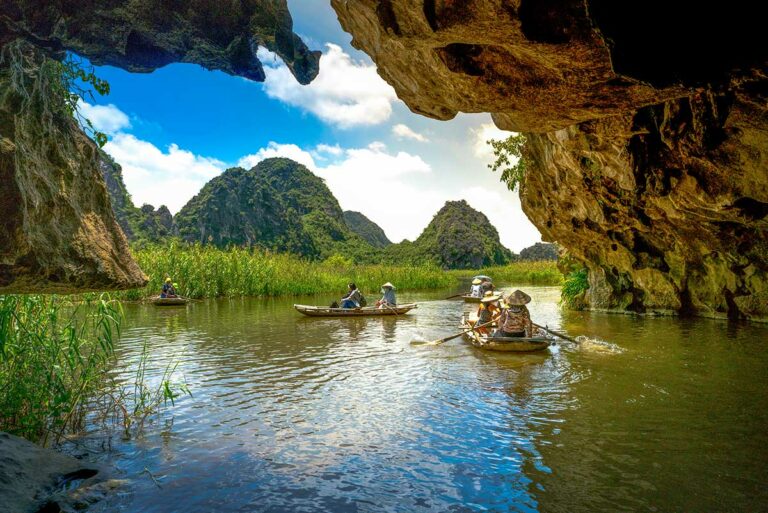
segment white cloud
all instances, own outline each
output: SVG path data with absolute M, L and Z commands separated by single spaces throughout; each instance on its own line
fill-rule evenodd
M 410 139 L 421 142 L 427 142 L 430 140 L 423 135 L 413 130 L 405 124 L 397 124 L 392 127 L 392 133 L 399 138 L 404 139 Z
M 165 152 L 149 142 L 141 140 L 130 134 L 118 133 L 104 146 L 104 150 L 109 154 L 122 166 L 124 181 L 133 198 L 135 204 L 149 203 L 156 207 L 165 204 L 174 215 L 211 179 L 221 173 L 226 168 L 226 164 L 216 159 L 196 155 L 173 144 Z
M 275 142 L 270 142 L 266 148 L 261 148 L 254 154 L 250 154 L 243 157 L 238 161 L 237 165 L 246 169 L 250 169 L 263 160 L 268 158 L 281 157 L 289 158 L 304 165 L 312 171 L 316 170 L 315 161 L 311 153 L 300 148 L 294 144 L 279 144 Z
M 319 75 L 313 82 L 305 86 L 298 84 L 282 61 L 274 54 L 263 48 L 259 48 L 258 55 L 265 67 L 266 79 L 262 86 L 268 96 L 312 113 L 324 121 L 342 128 L 379 124 L 389 119 L 392 113 L 392 103 L 397 99 L 394 90 L 377 74 L 375 65 L 354 60 L 337 45 L 328 43 L 325 52 L 321 58 Z
M 91 121 L 94 127 L 98 131 L 103 132 L 109 135 L 113 135 L 124 129 L 131 128 L 130 118 L 113 104 L 103 105 L 92 105 L 82 100 L 78 104 L 78 110 L 81 116 Z
M 343 152 L 342 148 L 337 144 L 332 146 L 325 144 L 318 144 L 316 147 L 316 152 L 320 153 L 329 154 L 335 156 L 341 155 Z
M 476 128 L 470 128 L 470 136 L 473 141 L 473 153 L 479 158 L 491 160 L 493 156 L 493 152 L 491 146 L 486 142 L 491 139 L 505 139 L 515 134 L 514 132 L 506 131 L 498 129 L 493 123 L 485 123 Z

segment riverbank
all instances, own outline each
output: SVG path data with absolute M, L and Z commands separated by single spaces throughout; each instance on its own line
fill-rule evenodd
M 133 255 L 150 280 L 146 287 L 117 293 L 114 297 L 125 300 L 138 300 L 158 294 L 167 275 L 178 285 L 177 291 L 183 296 L 195 299 L 222 297 L 266 297 L 291 296 L 344 291 L 349 282 L 354 282 L 366 294 L 377 294 L 382 283 L 392 282 L 401 290 L 429 290 L 452 287 L 475 274 L 489 274 L 498 282 L 508 282 L 543 285 L 558 285 L 562 283 L 562 277 L 554 262 L 523 262 L 480 270 L 459 270 L 445 271 L 433 265 L 411 266 L 381 265 L 357 265 L 338 255 L 323 262 L 313 262 L 289 255 L 236 247 L 223 249 L 208 246 L 173 244 L 169 246 L 152 246 L 136 249 Z

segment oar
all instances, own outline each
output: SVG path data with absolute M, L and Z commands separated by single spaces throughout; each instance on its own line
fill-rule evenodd
M 452 299 L 463 296 L 464 294 L 462 293 L 460 294 L 458 294 L 447 297 L 444 299 L 447 300 Z
M 447 337 L 433 341 L 428 343 L 428 345 L 438 345 L 450 340 L 454 339 L 466 333 L 471 332 L 481 328 L 492 324 L 497 321 L 494 319 L 484 324 L 473 326 L 471 329 L 463 331 L 457 334 Z
M 536 327 L 542 329 L 546 331 L 551 334 L 576 344 L 579 344 L 580 342 L 574 338 L 571 337 L 556 331 L 551 330 L 547 327 L 541 326 L 535 323 L 531 323 Z

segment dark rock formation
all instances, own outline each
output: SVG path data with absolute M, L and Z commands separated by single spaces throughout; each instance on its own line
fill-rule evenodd
M 0 292 L 71 292 L 143 286 L 145 278 L 131 257 L 124 237 L 115 221 L 103 183 L 98 149 L 64 110 L 60 90 L 57 97 L 51 63 L 71 50 L 97 63 L 120 66 L 131 71 L 147 72 L 173 62 L 188 62 L 257 80 L 264 80 L 263 69 L 255 54 L 258 46 L 265 46 L 281 56 L 301 83 L 309 83 L 318 73 L 319 52 L 310 52 L 292 31 L 286 0 L 237 0 L 230 2 L 203 0 L 160 2 L 133 0 L 48 2 L 37 0 L 2 0 L 0 10 L 0 208 L 2 227 L 0 234 Z M 165 211 L 151 217 L 154 225 L 167 227 Z
M 491 112 L 498 127 L 528 132 L 530 168 L 521 195 L 524 210 L 548 240 L 556 240 L 591 270 L 591 307 L 642 312 L 654 310 L 728 317 L 768 318 L 767 182 L 768 120 L 768 53 L 759 16 L 749 16 L 749 4 L 743 1 L 724 6 L 687 0 L 673 3 L 652 0 L 636 6 L 608 0 L 425 0 L 419 3 L 406 0 L 331 0 L 345 29 L 353 34 L 353 44 L 373 57 L 380 73 L 413 111 L 443 120 L 459 112 Z
M 386 261 L 398 264 L 407 263 L 418 265 L 430 262 L 446 269 L 477 269 L 488 266 L 508 264 L 513 257 L 512 253 L 500 243 L 498 232 L 485 215 L 469 206 L 465 200 L 459 201 L 448 201 L 435 215 L 430 223 L 414 242 L 405 241 L 386 247 L 384 253 Z
M 72 0 L 64 2 L 52 2 L 44 0 L 4 0 L 0 17 L 0 46 L 15 38 L 22 38 L 55 54 L 67 50 L 88 58 L 92 63 L 113 65 L 135 72 L 148 72 L 174 62 L 186 62 L 259 81 L 265 80 L 263 68 L 255 53 L 260 45 L 280 55 L 300 83 L 307 84 L 317 75 L 320 52 L 309 50 L 297 35 L 292 32 L 292 20 L 285 0 L 238 0 L 227 2 L 215 0 L 195 0 L 160 2 L 149 0 Z
M 68 292 L 137 287 L 145 285 L 146 279 L 131 257 L 125 237 L 116 223 L 99 169 L 99 155 L 96 145 L 80 130 L 72 116 L 55 105 L 55 97 L 51 91 L 55 74 L 50 65 L 51 61 L 28 43 L 17 41 L 0 48 L 0 224 L 0 293 L 27 292 Z
M 82 461 L 39 446 L 15 436 L 0 432 L 0 509 L 0 513 L 8 513 L 81 511 L 103 499 L 116 488 L 120 486 L 122 482 L 110 478 L 109 473 L 99 466 L 86 464 Z
M 351 211 L 343 211 L 343 217 L 345 222 L 351 231 L 358 235 L 364 240 L 373 246 L 378 248 L 382 248 L 392 244 L 381 227 L 359 212 Z

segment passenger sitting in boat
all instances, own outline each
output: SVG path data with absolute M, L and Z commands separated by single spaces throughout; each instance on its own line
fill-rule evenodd
M 472 282 L 472 288 L 471 286 L 470 296 L 473 297 L 477 297 L 479 298 L 483 296 L 483 291 L 481 286 L 482 282 L 479 278 L 475 278 Z
M 381 286 L 381 291 L 383 295 L 381 299 L 377 301 L 376 306 L 379 308 L 393 307 L 397 305 L 396 304 L 395 287 L 389 282 L 388 282 Z
M 341 298 L 341 308 L 359 308 L 361 305 L 361 300 L 362 296 L 360 292 L 354 283 L 348 283 L 348 294 Z
M 477 312 L 477 321 L 476 326 L 490 323 L 498 319 L 500 309 L 498 305 L 499 296 L 494 295 L 492 291 L 488 291 L 483 298 Z M 480 327 L 476 330 L 479 334 L 486 335 L 490 333 L 490 326 L 486 326 L 484 327 Z
M 485 295 L 489 292 L 493 293 L 495 288 L 491 281 L 487 279 L 483 279 L 480 286 L 483 294 L 484 295 Z
M 516 290 L 506 298 L 506 302 L 502 304 L 502 312 L 499 321 L 499 328 L 493 335 L 497 337 L 532 337 L 533 327 L 529 311 L 525 305 L 531 301 L 530 296 L 520 290 Z
M 160 297 L 163 298 L 174 298 L 178 297 L 174 284 L 172 284 L 172 280 L 169 276 L 165 281 L 164 285 L 162 287 Z

